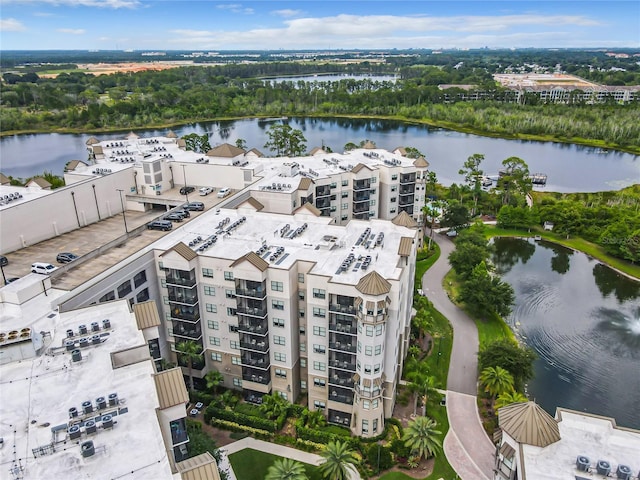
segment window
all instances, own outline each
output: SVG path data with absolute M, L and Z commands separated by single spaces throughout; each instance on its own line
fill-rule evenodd
M 300 300 L 304 301 L 305 299 L 305 292 L 302 290 L 301 289 L 298 293 L 299 300 Z
M 161 286 L 164 288 L 166 288 L 167 284 L 166 286 L 166 281 L 165 279 L 161 279 Z
M 225 289 L 225 294 L 226 298 L 230 298 L 231 299 L 236 297 L 235 292 L 234 290 L 230 289 Z
M 325 318 L 326 316 L 326 310 L 322 308 L 313 307 L 313 316 L 316 317 Z
M 376 345 L 375 348 L 375 355 L 380 355 L 381 353 L 382 345 Z
M 342 221 L 344 221 L 348 220 L 348 215 L 342 215 L 341 218 Z
M 143 302 L 149 300 L 149 292 L 148 288 L 146 288 L 142 290 L 137 294 L 136 299 L 137 302 Z
M 300 381 L 300 386 L 301 390 L 306 390 L 307 388 L 307 382 L 303 380 Z
M 271 287 L 272 291 L 284 292 L 283 291 L 283 282 L 275 281 L 271 281 Z
M 211 360 L 219 362 L 223 361 L 222 360 L 222 354 L 220 353 L 212 352 L 211 355 Z
M 390 213 L 396 213 L 396 209 L 394 208 L 392 209 L 390 209 Z
M 330 184 L 330 188 L 333 189 L 337 187 L 337 183 L 335 182 L 333 182 Z
M 272 300 L 272 305 L 273 309 L 280 310 L 284 310 L 284 301 L 276 300 Z
M 372 200 L 370 200 L 369 205 L 371 206 L 375 206 L 376 204 L 376 200 L 374 199 Z
M 235 280 L 234 279 L 233 272 L 225 271 L 224 274 L 224 280 L 231 281 Z
M 203 286 L 204 292 L 204 294 L 210 296 L 215 296 L 215 287 L 209 285 L 205 285 Z
M 374 399 L 373 401 L 372 399 L 372 407 L 373 409 L 378 408 L 379 402 L 379 400 L 378 399 Z
M 234 340 L 230 340 L 230 348 L 233 349 L 239 350 L 239 341 Z
M 378 419 L 373 419 L 373 423 L 372 430 L 373 433 L 376 433 L 378 429 Z
M 325 387 L 326 385 L 326 380 L 321 378 L 314 378 L 314 386 L 321 387 Z
M 233 385 L 237 387 L 242 387 L 242 379 L 238 378 L 233 378 Z
M 391 180 L 397 180 L 398 178 L 398 174 L 394 174 L 391 176 Z
M 370 401 L 366 400 L 363 400 L 363 409 L 369 410 L 370 408 Z
M 219 323 L 218 321 L 208 320 L 207 323 L 207 325 L 209 329 L 218 330 L 219 328 Z
M 396 192 L 397 190 L 397 186 L 391 186 L 391 192 Z
M 118 294 L 118 298 L 122 298 L 124 297 L 132 291 L 131 283 L 128 279 L 127 281 L 122 283 L 117 289 Z
M 215 346 L 220 346 L 220 338 L 210 336 L 209 339 L 209 344 Z
M 146 273 L 144 270 L 135 275 L 133 281 L 134 279 L 134 285 L 136 288 L 143 284 L 147 280 Z
M 377 177 L 371 177 L 370 182 L 371 184 L 376 183 L 377 183 Z
M 232 356 L 231 359 L 232 366 L 233 365 L 241 365 L 241 358 L 236 356 Z
M 358 359 L 357 364 L 357 370 L 360 371 L 361 371 L 361 363 Z
M 314 344 L 313 349 L 314 353 L 318 353 L 322 354 L 326 353 L 326 348 L 324 345 Z
M 317 409 L 324 409 L 326 406 L 325 402 L 320 401 L 316 400 L 314 402 L 314 407 Z
M 343 179 L 341 183 L 342 186 L 348 186 L 349 184 L 349 180 L 347 179 Z
M 283 345 L 283 347 L 286 343 L 286 340 L 284 336 L 282 336 L 274 335 L 273 340 L 274 344 L 277 345 Z
M 348 210 L 349 204 L 347 203 L 343 203 L 341 207 L 342 210 Z
M 303 273 L 299 273 L 298 276 L 298 282 L 300 283 L 304 283 L 304 275 Z
M 341 194 L 341 198 L 348 198 L 349 194 L 349 192 L 347 191 L 343 191 Z
M 238 326 L 236 325 L 228 325 L 229 331 L 231 333 L 237 333 L 238 331 Z
M 391 197 L 390 200 L 391 203 L 396 203 L 397 199 L 397 197 Z
M 210 313 L 217 313 L 217 306 L 214 304 L 205 303 L 206 311 Z
M 300 343 L 299 347 L 299 351 L 302 352 L 306 352 L 306 343 Z
M 364 371 L 365 374 L 370 374 L 372 369 L 370 365 L 365 364 Z
M 326 335 L 326 328 L 317 326 L 314 326 L 313 329 L 313 334 L 319 336 L 325 337 Z
M 304 318 L 305 316 L 305 310 L 303 309 L 299 309 L 299 316 L 300 318 Z
M 362 421 L 362 433 L 368 433 L 369 429 L 369 421 L 364 419 Z
M 274 360 L 277 361 L 282 362 L 286 362 L 286 354 L 277 352 L 274 352 Z
M 314 298 L 325 299 L 326 297 L 326 291 L 322 289 L 318 289 L 314 288 L 313 291 L 313 296 Z
M 360 341 L 358 341 L 357 344 L 357 350 L 360 354 L 362 351 L 362 345 Z
M 287 401 L 288 401 L 288 396 L 286 392 L 277 392 L 281 398 Z
M 287 375 L 286 370 L 276 368 L 275 371 L 275 376 L 281 378 L 287 378 Z
M 202 273 L 203 277 L 209 278 L 213 278 L 213 269 L 206 268 L 202 268 Z
M 373 336 L 374 329 L 373 326 L 366 326 L 365 328 L 367 337 L 368 336 Z
M 381 336 L 383 332 L 383 326 L 384 325 L 380 324 L 375 326 L 377 327 L 375 328 L 376 332 L 376 336 Z
M 370 356 L 374 355 L 373 354 L 373 350 L 372 346 L 366 346 L 365 349 L 365 355 Z
M 314 370 L 321 371 L 326 371 L 326 364 L 327 363 L 314 361 L 313 364 L 313 366 Z
M 301 326 L 300 325 L 299 330 L 300 335 L 306 335 L 306 326 Z
M 285 323 L 284 319 L 277 318 L 273 318 L 273 326 L 278 327 L 284 327 Z
M 379 364 L 375 364 L 374 367 L 374 373 L 379 373 L 381 369 L 381 365 Z
M 300 361 L 300 367 L 302 368 L 306 368 L 307 366 L 307 360 L 303 358 L 301 358 Z
M 227 315 L 230 316 L 237 316 L 237 309 L 235 308 L 227 307 Z
M 363 328 L 363 324 L 359 322 L 357 327 L 358 333 L 362 334 Z

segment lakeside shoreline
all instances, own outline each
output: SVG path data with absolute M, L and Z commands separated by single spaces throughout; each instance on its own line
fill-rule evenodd
M 633 148 L 608 143 L 602 140 L 575 138 L 567 138 L 544 135 L 522 134 L 512 135 L 495 132 L 480 130 L 444 121 L 429 119 L 412 119 L 400 116 L 350 115 L 342 115 L 338 114 L 326 115 L 309 114 L 301 115 L 288 115 L 289 118 L 319 118 L 362 119 L 394 121 L 414 125 L 423 125 L 468 134 L 491 138 L 497 138 L 507 140 L 514 140 L 558 143 L 604 149 L 640 156 L 640 146 Z M 94 134 L 160 129 L 164 129 L 198 123 L 232 121 L 270 118 L 274 116 L 262 115 L 249 115 L 251 116 L 228 117 L 201 119 L 193 119 L 167 123 L 125 127 L 92 129 L 65 128 L 53 129 L 43 129 L 0 131 L 0 137 L 20 135 L 45 134 Z

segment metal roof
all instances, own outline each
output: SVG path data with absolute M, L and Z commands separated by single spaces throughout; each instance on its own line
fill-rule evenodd
M 222 157 L 232 158 L 246 153 L 244 150 L 233 145 L 226 143 L 209 150 L 206 153 L 207 156 Z
M 220 480 L 219 474 L 215 460 L 209 452 L 206 452 L 202 454 L 177 463 L 178 471 L 181 475 L 182 480 Z
M 256 253 L 252 251 L 242 256 L 233 262 L 230 266 L 235 266 L 245 261 L 247 261 L 257 268 L 263 272 L 269 267 L 269 263 L 256 254 Z
M 356 287 L 357 290 L 366 295 L 372 295 L 376 296 L 385 294 L 390 292 L 391 287 L 391 283 L 374 270 L 360 279 Z
M 406 257 L 410 256 L 412 249 L 414 238 L 412 237 L 401 237 L 399 244 L 398 251 L 398 255 L 405 257 Z
M 175 245 L 161 254 L 160 256 L 163 256 L 173 251 L 174 251 L 180 255 L 188 261 L 190 261 L 197 257 L 197 253 L 185 244 L 182 242 L 180 242 Z
M 155 302 L 150 300 L 145 302 L 137 303 L 133 305 L 133 311 L 135 315 L 139 331 L 140 330 L 157 326 L 161 324 L 156 304 Z
M 560 435 L 558 425 L 555 419 L 552 417 L 533 401 L 512 404 L 499 409 L 498 413 L 499 425 L 501 429 L 517 441 L 517 442 L 540 447 L 545 447 L 560 440 Z
M 158 396 L 159 404 L 159 409 L 165 409 L 175 405 L 184 404 L 189 400 L 187 389 L 185 385 L 181 368 L 178 367 L 160 372 L 154 375 L 154 379 Z
M 416 221 L 404 210 L 394 217 L 391 221 L 394 225 L 401 226 L 409 228 L 416 228 L 418 225 Z

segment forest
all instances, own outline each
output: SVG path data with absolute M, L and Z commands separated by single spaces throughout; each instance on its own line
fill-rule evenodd
M 80 72 L 63 73 L 54 78 L 39 78 L 35 72 L 16 78 L 15 74 L 4 73 L 0 119 L 3 134 L 39 131 L 96 131 L 158 127 L 182 123 L 228 118 L 264 116 L 352 116 L 382 117 L 424 123 L 447 128 L 509 138 L 532 138 L 580 143 L 640 153 L 640 101 L 625 106 L 610 102 L 602 104 L 514 104 L 511 92 L 495 85 L 486 69 L 478 67 L 405 66 L 400 68 L 405 78 L 396 82 L 367 79 L 345 79 L 338 81 L 323 81 L 321 75 L 316 82 L 293 81 L 277 83 L 254 77 L 306 73 L 300 64 L 271 62 L 257 65 L 230 65 L 210 67 L 185 67 L 168 70 L 94 76 Z M 457 100 L 458 89 L 439 90 L 440 83 L 475 84 L 488 92 L 487 99 L 471 102 Z M 351 73 L 358 73 L 364 65 L 348 67 Z M 383 73 L 383 66 L 377 65 L 371 74 Z M 333 72 L 339 68 L 332 64 Z

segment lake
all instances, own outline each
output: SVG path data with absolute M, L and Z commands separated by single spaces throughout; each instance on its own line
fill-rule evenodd
M 544 190 L 566 192 L 588 192 L 619 189 L 640 182 L 640 157 L 630 154 L 568 144 L 498 139 L 394 121 L 356 119 L 292 118 L 286 121 L 294 128 L 302 130 L 307 142 L 307 150 L 323 145 L 341 153 L 345 144 L 370 139 L 379 147 L 392 150 L 400 146 L 414 147 L 423 152 L 441 184 L 461 183 L 464 179 L 457 172 L 469 156 L 476 153 L 486 155 L 482 167 L 486 174 L 497 174 L 503 160 L 514 155 L 527 161 L 531 173 L 546 173 L 549 180 Z M 39 174 L 46 170 L 61 175 L 66 162 L 76 159 L 84 160 L 88 157 L 85 143 L 91 134 L 32 134 L 0 137 L 1 170 L 4 174 L 22 178 Z M 240 138 L 245 140 L 249 148 L 256 148 L 267 154 L 271 153 L 263 147 L 268 140 L 267 131 L 276 120 L 245 119 L 245 120 L 189 124 L 172 128 L 177 135 L 182 136 L 190 133 L 209 134 L 211 146 L 226 142 L 233 143 Z M 127 132 L 94 135 L 101 140 L 122 139 Z M 140 136 L 165 135 L 169 129 L 137 131 Z
M 614 417 L 619 425 L 640 429 L 640 282 L 631 280 L 584 254 L 548 242 L 497 237 L 494 241 L 496 250 L 493 260 L 502 278 L 513 286 L 517 301 L 508 322 L 522 342 L 534 349 L 539 357 L 535 364 L 535 377 L 528 385 L 528 396 L 554 416 L 556 406 L 602 415 Z

